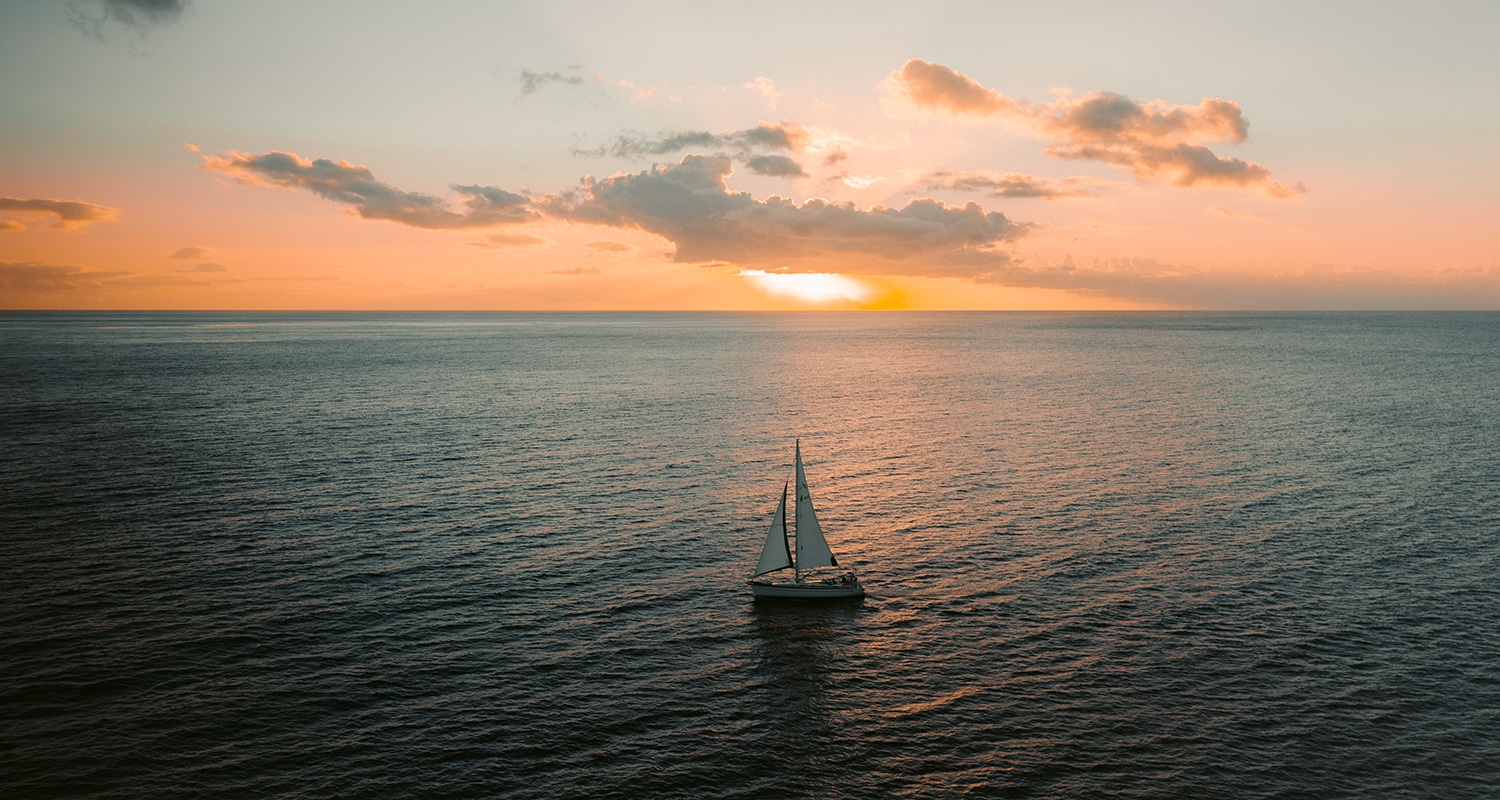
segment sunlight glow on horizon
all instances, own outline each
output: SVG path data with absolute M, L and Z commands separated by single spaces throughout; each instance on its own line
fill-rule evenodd
M 873 298 L 876 292 L 862 281 L 843 275 L 832 273 L 774 273 L 754 269 L 738 271 L 737 275 L 748 278 L 758 287 L 773 295 L 793 298 L 808 303 L 818 304 L 840 301 L 863 303 Z

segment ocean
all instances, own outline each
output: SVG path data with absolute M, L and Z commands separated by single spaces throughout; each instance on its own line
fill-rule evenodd
M 1500 790 L 1500 313 L 6 313 L 0 328 L 0 797 L 20 798 L 561 797 L 1490 798 Z M 746 586 L 799 442 L 827 542 L 869 591 L 865 601 L 809 607 L 754 601 Z

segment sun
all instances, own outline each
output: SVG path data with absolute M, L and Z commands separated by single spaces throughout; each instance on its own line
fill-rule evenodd
M 773 295 L 792 298 L 810 304 L 823 304 L 837 302 L 865 303 L 874 297 L 876 293 L 872 287 L 857 279 L 835 273 L 771 273 L 760 270 L 741 270 L 738 275 L 752 280 L 757 287 Z

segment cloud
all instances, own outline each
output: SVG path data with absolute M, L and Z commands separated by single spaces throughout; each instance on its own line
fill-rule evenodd
M 1240 309 L 1437 308 L 1492 308 L 1500 305 L 1500 265 L 1408 272 L 1313 266 L 1298 270 L 1264 273 L 1212 270 L 1135 258 L 1039 264 L 1018 260 L 1007 249 L 1033 228 L 973 203 L 950 205 L 928 198 L 913 199 L 902 208 L 868 207 L 813 198 L 800 203 L 774 195 L 762 200 L 727 188 L 734 161 L 727 155 L 688 155 L 672 166 L 598 179 L 586 176 L 578 189 L 530 198 L 491 188 L 455 187 L 478 204 L 462 214 L 440 206 L 434 198 L 397 190 L 374 180 L 367 169 L 342 162 L 310 162 L 290 154 L 210 156 L 217 170 L 252 183 L 303 189 L 354 208 L 366 217 L 437 229 L 476 227 L 484 215 L 498 215 L 503 222 L 550 220 L 650 232 L 674 244 L 676 262 L 734 264 L 748 280 L 765 274 L 765 283 L 805 293 L 817 283 L 784 277 L 801 274 L 894 275 L 961 278 L 1017 288 L 1042 288 L 1174 307 Z M 198 279 L 90 270 L 84 267 L 29 262 L 0 262 L 0 296 L 11 298 Z M 976 173 L 940 173 L 949 185 L 994 190 L 1010 178 Z M 523 234 L 497 233 L 475 246 L 526 246 L 543 241 Z M 602 252 L 626 252 L 631 246 L 600 238 L 584 245 Z M 205 261 L 191 272 L 224 272 L 224 266 Z M 407 209 L 412 212 L 376 214 L 371 209 Z M 491 196 L 506 203 L 497 211 L 490 208 Z M 588 268 L 566 274 L 593 274 Z
M 1261 216 L 1252 212 L 1244 211 L 1231 211 L 1219 205 L 1211 205 L 1208 209 L 1209 212 L 1216 215 L 1230 218 L 1252 220 L 1261 220 Z
M 633 246 L 620 242 L 608 240 L 595 240 L 585 243 L 585 246 L 602 252 L 619 253 L 630 252 L 636 250 Z
M 231 268 L 222 264 L 211 262 L 195 264 L 189 271 L 201 273 L 220 272 L 227 272 Z
M 1040 104 L 1014 100 L 945 66 L 913 58 L 890 76 L 891 86 L 918 107 L 958 115 L 995 116 L 1050 138 L 1045 153 L 1056 158 L 1096 160 L 1129 170 L 1137 180 L 1168 183 L 1178 186 L 1211 185 L 1253 189 L 1281 199 L 1306 191 L 1300 183 L 1290 188 L 1274 181 L 1265 167 L 1239 158 L 1218 156 L 1204 144 L 1213 142 L 1242 143 L 1248 135 L 1248 123 L 1236 102 L 1206 97 L 1197 106 L 1172 104 L 1162 100 L 1141 101 L 1110 92 L 1092 92 L 1079 96 L 1066 92 L 1052 103 Z
M 506 247 L 526 247 L 544 244 L 545 240 L 535 236 L 524 234 L 516 234 L 499 233 L 488 235 L 482 238 L 469 239 L 466 243 L 472 246 L 485 249 L 494 249 Z
M 885 180 L 883 176 L 865 175 L 855 175 L 847 171 L 841 171 L 827 180 L 831 181 L 838 181 L 853 189 L 862 190 Z
M 88 36 L 103 39 L 106 24 L 117 23 L 143 34 L 153 27 L 164 26 L 179 20 L 189 3 L 185 0 L 98 0 L 98 3 L 82 2 L 70 2 L 67 6 L 69 20 L 75 27 Z
M 799 151 L 807 145 L 809 137 L 804 128 L 795 122 L 783 121 L 778 125 L 759 121 L 756 127 L 732 135 L 736 140 L 743 141 L 748 148 L 769 148 Z
M 180 18 L 187 5 L 186 0 L 104 0 L 103 5 L 107 16 L 125 24 L 135 26 L 170 23 Z
M 1009 256 L 998 248 L 1024 235 L 1029 228 L 972 203 L 952 207 L 931 199 L 913 199 L 901 210 L 877 206 L 866 210 L 813 197 L 802 204 L 774 195 L 763 201 L 727 188 L 725 180 L 732 171 L 731 157 L 688 155 L 675 166 L 601 179 L 585 178 L 581 191 L 543 199 L 545 213 L 574 222 L 648 231 L 664 237 L 676 245 L 676 262 L 731 262 L 737 264 L 773 264 L 802 272 L 828 258 L 858 258 L 866 272 L 894 274 L 971 274 L 984 265 L 1005 262 Z
M 570 85 L 580 85 L 584 83 L 584 78 L 576 74 L 566 74 L 554 71 L 542 72 L 533 72 L 523 68 L 519 71 L 518 78 L 521 84 L 521 92 L 523 96 L 532 94 L 548 84 L 558 83 Z
M 83 266 L 42 263 L 33 261 L 21 262 L 0 260 L 0 289 L 19 295 L 25 295 L 49 292 L 101 289 L 107 281 L 129 275 L 131 273 L 92 270 Z
M 601 274 L 601 269 L 594 267 L 577 267 L 565 269 L 551 270 L 549 274 L 566 275 L 582 275 Z
M 942 189 L 960 191 L 984 191 L 995 197 L 1054 199 L 1098 196 L 1091 188 L 1112 183 L 1108 180 L 1085 177 L 1055 179 L 1010 173 L 994 173 L 986 171 L 958 172 L 937 171 L 929 174 L 918 181 L 912 191 L 930 191 Z
M 638 104 L 656 95 L 662 87 L 643 87 L 629 80 L 617 80 L 612 83 L 619 88 L 627 90 L 631 95 L 626 101 L 632 104 Z
M 0 197 L 0 213 L 9 213 L 25 219 L 38 219 L 55 216 L 57 220 L 50 227 L 60 230 L 68 231 L 77 230 L 95 222 L 114 220 L 120 210 L 81 201 L 68 201 L 52 199 L 28 199 L 8 197 Z M 6 220 L 0 230 L 15 231 L 23 230 L 25 226 L 13 220 Z
M 687 155 L 677 165 L 599 179 L 586 175 L 580 188 L 531 198 L 490 187 L 456 185 L 453 190 L 468 198 L 461 214 L 434 197 L 400 190 L 375 180 L 369 169 L 342 161 L 310 161 L 293 154 L 275 151 L 260 155 L 205 156 L 204 170 L 227 175 L 243 183 L 305 190 L 352 208 L 362 217 L 433 229 L 475 228 L 548 219 L 655 233 L 673 243 L 677 262 L 730 262 L 740 265 L 770 264 L 786 272 L 827 271 L 827 260 L 855 263 L 867 274 L 977 276 L 1010 259 L 1004 248 L 1032 228 L 971 202 L 953 207 L 932 199 L 913 199 L 900 209 L 876 205 L 866 209 L 813 197 L 800 204 L 774 194 L 764 201 L 726 187 L 734 162 L 728 155 Z M 480 248 L 534 244 L 531 237 L 500 234 L 468 242 Z
M 574 155 L 600 156 L 611 155 L 621 158 L 673 154 L 692 148 L 727 150 L 740 157 L 769 150 L 800 151 L 809 143 L 809 133 L 796 122 L 783 121 L 779 124 L 760 122 L 753 128 L 720 134 L 703 131 L 656 133 L 633 133 L 619 136 L 614 143 L 591 150 L 574 149 Z
M 1113 220 L 1107 220 L 1091 217 L 1083 221 L 1086 228 L 1092 233 L 1099 236 L 1114 236 L 1144 230 L 1145 226 L 1129 224 Z
M 987 115 L 1019 111 L 1016 101 L 983 86 L 969 77 L 942 65 L 914 58 L 909 60 L 891 76 L 901 91 L 918 107 L 939 109 L 955 114 L 972 114 Z
M 232 152 L 225 156 L 205 155 L 200 169 L 227 175 L 240 183 L 305 190 L 350 207 L 362 218 L 393 221 L 419 228 L 442 229 L 481 228 L 532 221 L 537 215 L 527 207 L 528 198 L 493 187 L 454 184 L 451 189 L 463 198 L 464 211 L 455 211 L 439 198 L 419 193 L 402 191 L 376 180 L 368 168 L 345 161 L 308 160 L 291 153 L 273 151 L 260 155 Z
M 1324 265 L 1263 273 L 1231 270 L 1208 270 L 1188 265 L 1163 264 L 1151 259 L 1129 258 L 1097 259 L 1084 266 L 1070 259 L 1040 267 L 1016 263 L 1005 264 L 977 279 L 982 282 L 1020 288 L 1057 289 L 1084 296 L 1129 300 L 1171 307 L 1234 310 L 1450 309 L 1492 309 L 1500 304 L 1500 269 L 1494 266 L 1409 272 Z
M 167 258 L 178 259 L 195 260 L 206 259 L 212 257 L 215 251 L 211 248 L 195 246 L 184 246 L 173 253 Z
M 632 157 L 673 153 L 690 148 L 711 148 L 721 146 L 724 137 L 705 131 L 693 131 L 689 132 L 652 134 L 640 133 L 620 136 L 613 145 L 601 146 L 593 150 L 573 149 L 574 155 Z
M 748 158 L 745 162 L 745 166 L 750 172 L 760 175 L 774 177 L 807 177 L 807 173 L 803 169 L 796 161 L 788 157 L 779 155 L 756 155 Z
M 761 94 L 766 100 L 768 111 L 775 111 L 783 93 L 777 90 L 773 81 L 767 77 L 761 76 L 749 83 L 744 84 L 744 88 L 751 89 Z

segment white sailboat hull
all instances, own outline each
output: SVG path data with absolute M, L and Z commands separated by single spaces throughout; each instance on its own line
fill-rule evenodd
M 829 600 L 863 598 L 866 593 L 858 583 L 850 584 L 836 583 L 751 580 L 749 584 L 757 598 L 769 598 L 811 600 L 825 599 Z

